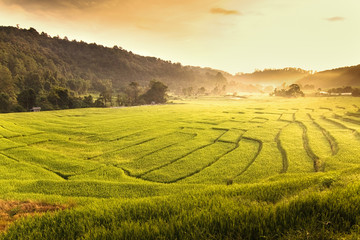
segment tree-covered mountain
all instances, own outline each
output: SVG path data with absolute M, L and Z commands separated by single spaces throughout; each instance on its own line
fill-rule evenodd
M 0 27 L 0 112 L 19 111 L 28 110 L 35 105 L 40 106 L 44 109 L 55 109 L 72 108 L 82 106 L 92 106 L 93 96 L 81 97 L 90 93 L 100 95 L 100 99 L 94 106 L 101 106 L 113 103 L 113 99 L 117 96 L 116 103 L 120 105 L 136 105 L 146 103 L 152 99 L 158 98 L 164 101 L 163 96 L 153 96 L 158 90 L 166 88 L 172 92 L 181 94 L 185 92 L 191 95 L 198 93 L 200 88 L 202 93 L 211 92 L 219 94 L 225 91 L 227 83 L 227 77 L 232 77 L 232 75 L 219 70 L 189 66 L 183 66 L 179 63 L 173 63 L 153 57 L 146 57 L 134 54 L 119 47 L 108 48 L 94 43 L 90 44 L 74 40 L 70 41 L 66 38 L 52 37 L 45 33 L 38 33 L 34 28 L 26 29 L 11 27 Z
M 184 95 L 212 94 L 217 95 L 229 92 L 272 92 L 274 87 L 285 83 L 289 85 L 295 83 L 310 89 L 321 88 L 329 88 L 360 85 L 360 66 L 342 68 L 315 73 L 297 68 L 271 69 L 259 70 L 252 73 L 232 75 L 223 71 L 206 68 L 187 66 L 153 57 L 146 57 L 134 54 L 117 46 L 111 48 L 93 43 L 89 44 L 82 41 L 70 40 L 66 38 L 52 37 L 45 33 L 38 33 L 34 28 L 26 29 L 11 27 L 0 27 L 0 111 L 26 110 L 34 105 L 40 106 L 46 109 L 69 108 L 83 106 L 92 106 L 93 98 L 89 94 L 100 94 L 100 99 L 95 106 L 101 106 L 113 101 L 115 96 L 117 105 L 133 105 L 145 103 L 153 96 L 146 95 L 147 91 L 154 93 L 158 90 L 150 91 L 152 87 L 165 88 L 171 92 Z
M 179 63 L 173 63 L 153 57 L 145 57 L 134 54 L 119 47 L 108 48 L 94 43 L 90 44 L 80 41 L 70 41 L 66 38 L 52 37 L 45 33 L 39 33 L 34 29 L 19 29 L 12 27 L 0 27 L 0 58 L 1 72 L 5 72 L 9 82 L 13 82 L 15 86 L 11 86 L 11 91 L 19 92 L 25 88 L 32 88 L 36 91 L 48 91 L 55 86 L 62 86 L 80 94 L 92 91 L 100 92 L 106 87 L 117 89 L 123 88 L 132 82 L 136 82 L 145 87 L 153 78 L 162 81 L 173 91 L 181 92 L 184 87 L 190 87 L 197 88 L 202 86 L 212 88 L 218 84 L 224 84 L 221 78 L 219 83 L 217 76 L 219 72 L 225 75 L 230 75 L 214 69 L 188 66 L 183 66 Z

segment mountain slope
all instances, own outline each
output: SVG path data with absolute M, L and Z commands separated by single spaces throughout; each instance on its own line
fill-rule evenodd
M 173 90 L 180 90 L 184 87 L 191 86 L 195 87 L 216 85 L 216 76 L 219 71 L 207 68 L 205 69 L 197 67 L 183 66 L 178 63 L 173 63 L 153 57 L 145 57 L 137 55 L 116 46 L 112 48 L 105 47 L 94 43 L 90 44 L 80 41 L 69 41 L 66 37 L 63 40 L 58 37 L 51 37 L 44 33 L 39 34 L 35 29 L 19 29 L 12 27 L 0 27 L 0 65 L 10 70 L 13 79 L 16 84 L 15 88 L 30 87 L 29 84 L 35 80 L 38 90 L 48 90 L 55 86 L 59 86 L 68 87 L 72 90 L 79 93 L 83 93 L 89 90 L 101 91 L 102 85 L 112 85 L 114 89 L 126 86 L 131 82 L 135 81 L 142 85 L 147 85 L 150 80 L 157 79 L 164 82 Z M 221 73 L 225 75 L 230 75 L 223 72 Z
M 276 85 L 280 85 L 284 83 L 285 82 L 288 84 L 294 83 L 294 82 L 303 77 L 307 76 L 310 72 L 299 68 L 285 68 L 283 69 L 269 69 L 261 70 L 263 71 L 258 70 L 252 73 L 243 73 L 236 75 L 236 78 L 240 81 L 244 83 L 251 84 Z
M 34 29 L 20 29 L 12 27 L 0 27 L 0 91 L 9 95 L 13 98 L 23 90 L 31 88 L 40 93 L 47 93 L 56 87 L 66 88 L 79 95 L 91 92 L 101 92 L 107 89 L 117 92 L 127 86 L 133 81 L 139 83 L 142 87 L 147 86 L 150 80 L 155 79 L 162 81 L 169 87 L 170 91 L 181 94 L 185 92 L 195 94 L 201 87 L 203 92 L 218 94 L 226 92 L 256 92 L 260 90 L 270 91 L 263 86 L 279 86 L 285 82 L 289 84 L 297 82 L 303 86 L 312 85 L 317 88 L 325 88 L 340 87 L 348 85 L 353 86 L 360 86 L 360 65 L 314 73 L 299 68 L 267 69 L 250 73 L 233 75 L 219 70 L 189 66 L 183 66 L 179 63 L 173 63 L 153 57 L 140 56 L 116 46 L 109 48 L 94 43 L 90 44 L 80 41 L 70 41 L 66 38 L 51 37 L 45 33 L 40 34 Z
M 347 86 L 360 87 L 360 65 L 356 66 L 346 67 L 330 70 L 319 72 L 314 74 L 310 74 L 307 76 L 298 80 L 297 83 L 304 85 L 313 85 L 317 88 L 321 88 L 325 89 L 332 88 Z

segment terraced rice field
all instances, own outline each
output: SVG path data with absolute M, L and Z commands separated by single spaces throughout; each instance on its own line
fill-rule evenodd
M 259 182 L 276 175 L 290 173 L 313 173 L 339 169 L 359 164 L 360 148 L 360 117 L 355 99 L 349 98 L 334 98 L 324 99 L 324 98 L 289 100 L 277 99 L 272 102 L 259 99 L 249 100 L 201 100 L 161 106 L 145 106 L 116 109 L 88 109 L 33 113 L 5 114 L 0 116 L 0 136 L 1 180 L 50 180 L 72 185 L 75 181 L 100 180 L 119 183 L 179 183 L 224 184 L 229 180 L 239 183 Z M 36 188 L 33 192 L 46 191 L 46 188 Z
M 178 101 L 173 104 L 106 109 L 84 109 L 31 113 L 0 114 L 0 195 L 2 199 L 21 200 L 41 200 L 64 203 L 70 199 L 86 204 L 97 199 L 129 199 L 165 196 L 222 188 L 229 184 L 242 187 L 235 192 L 247 195 L 255 194 L 251 186 L 286 180 L 330 176 L 336 173 L 340 174 L 360 167 L 360 99 L 347 97 L 283 99 L 278 98 L 228 99 L 198 99 L 186 101 Z M 301 188 L 310 186 L 307 179 Z

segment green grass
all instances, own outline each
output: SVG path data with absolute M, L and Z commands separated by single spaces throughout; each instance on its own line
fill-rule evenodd
M 184 179 L 179 182 L 188 183 L 195 183 L 218 184 L 224 184 L 228 181 L 233 179 L 242 173 L 246 171 L 247 167 L 250 166 L 256 155 L 258 151 L 259 145 L 256 141 L 252 141 L 247 139 L 241 139 L 236 149 L 222 157 L 212 165 L 204 169 L 198 173 Z
M 61 180 L 61 178 L 57 175 L 51 172 L 47 171 L 42 168 L 41 167 L 26 163 L 27 162 L 19 162 L 13 159 L 12 159 L 0 154 L 0 170 L 1 168 L 0 180 L 32 180 L 36 179 L 57 180 Z
M 312 159 L 308 155 L 303 145 L 303 140 L 302 138 L 303 130 L 297 123 L 292 123 L 283 129 L 280 136 L 280 139 L 287 156 L 288 165 L 287 172 L 301 173 L 304 172 L 314 172 L 314 163 Z
M 195 151 L 191 154 L 179 159 L 172 163 L 157 170 L 150 172 L 143 176 L 144 179 L 153 181 L 162 182 L 174 182 L 188 177 L 199 172 L 204 168 L 210 165 L 215 162 L 224 155 L 231 151 L 235 148 L 235 144 L 231 143 L 220 142 L 216 142 L 216 143 L 208 145 L 206 147 L 199 149 Z
M 358 109 L 360 99 L 348 97 L 287 99 L 277 98 L 253 98 L 237 100 L 209 98 L 180 101 L 174 104 L 113 109 L 82 109 L 33 113 L 13 113 L 0 115 L 0 198 L 7 200 L 35 200 L 56 203 L 75 202 L 77 207 L 56 213 L 24 219 L 15 223 L 0 238 L 7 239 L 259 239 L 351 239 L 359 236 L 360 187 L 357 183 L 360 175 L 360 129 Z

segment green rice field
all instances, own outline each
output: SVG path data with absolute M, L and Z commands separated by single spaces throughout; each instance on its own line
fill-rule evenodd
M 6 201 L 34 201 L 69 206 L 64 210 L 19 219 L 7 227 L 0 239 L 359 239 L 360 233 L 360 99 L 351 97 L 332 97 L 287 99 L 264 97 L 244 99 L 209 98 L 178 100 L 171 104 L 120 108 L 97 108 L 28 113 L 0 114 L 0 198 Z

